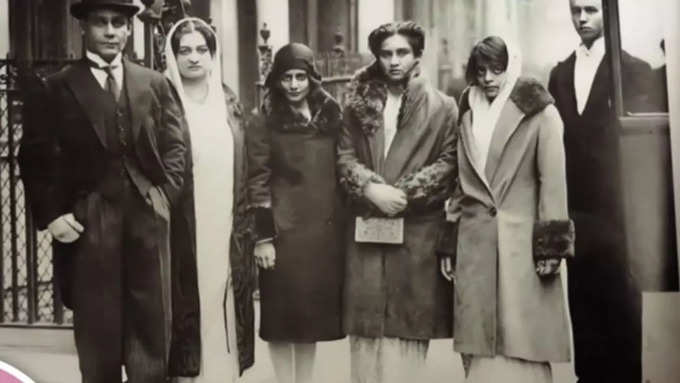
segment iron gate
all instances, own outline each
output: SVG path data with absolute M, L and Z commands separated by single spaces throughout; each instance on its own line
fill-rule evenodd
M 30 73 L 43 76 L 59 69 L 71 60 L 55 60 L 32 62 L 30 68 L 21 66 L 24 70 L 20 71 L 18 63 L 10 59 L 0 60 L 0 325 L 61 326 L 70 324 L 72 320 L 71 312 L 64 309 L 60 299 L 55 293 L 53 276 L 51 239 L 48 233 L 36 231 L 31 218 L 25 197 L 16 160 L 22 131 L 22 117 L 23 95 L 19 79 L 19 73 Z

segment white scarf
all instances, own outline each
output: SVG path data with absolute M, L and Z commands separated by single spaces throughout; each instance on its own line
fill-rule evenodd
M 222 87 L 220 55 L 220 50 L 219 43 L 217 43 L 212 65 L 212 69 L 209 74 L 208 84 L 209 88 L 207 98 L 204 103 L 214 114 L 215 121 L 227 121 L 227 111 Z M 171 29 L 167 35 L 164 51 L 167 65 L 165 74 L 171 81 L 175 87 L 178 93 L 183 105 L 187 105 L 187 97 L 182 84 L 182 80 L 171 44 L 172 37 L 179 27 L 184 23 L 191 21 L 204 25 L 212 32 L 212 28 L 202 20 L 198 18 L 189 17 L 179 20 Z M 186 113 L 186 118 L 190 127 L 195 126 L 193 123 L 196 118 L 190 113 Z
M 521 57 L 514 45 L 505 38 L 503 38 L 508 54 L 508 65 L 506 69 L 507 75 L 505 81 L 502 85 L 496 98 L 491 103 L 487 98 L 482 88 L 478 86 L 472 86 L 468 97 L 473 119 L 472 128 L 473 141 L 475 145 L 475 151 L 477 155 L 475 159 L 483 177 L 492 137 L 501 112 L 511 93 L 521 73 Z

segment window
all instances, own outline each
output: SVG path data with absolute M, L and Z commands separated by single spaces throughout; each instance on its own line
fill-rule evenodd
M 669 11 L 666 1 L 660 0 L 641 1 L 636 0 L 618 0 L 621 47 L 621 72 L 624 115 L 633 115 L 649 113 L 668 113 L 665 51 L 664 14 Z

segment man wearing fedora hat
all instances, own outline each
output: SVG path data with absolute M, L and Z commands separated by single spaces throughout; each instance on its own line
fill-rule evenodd
M 131 18 L 140 9 L 129 0 L 82 0 L 70 7 L 72 16 L 80 20 L 86 51 L 84 59 L 47 78 L 41 91 L 27 99 L 24 112 L 24 131 L 19 158 L 22 176 L 34 218 L 39 228 L 48 230 L 53 237 L 54 271 L 64 303 L 74 311 L 74 331 L 83 383 L 121 383 L 121 365 L 125 366 L 130 383 L 166 382 L 171 323 L 169 228 L 170 206 L 182 185 L 186 149 L 181 126 L 182 112 L 169 83 L 161 74 L 135 64 L 122 57 L 122 52 L 131 30 Z

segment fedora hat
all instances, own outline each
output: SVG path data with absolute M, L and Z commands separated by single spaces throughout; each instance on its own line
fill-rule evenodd
M 121 12 L 130 17 L 134 16 L 141 8 L 133 3 L 132 0 L 81 0 L 80 2 L 71 5 L 70 10 L 72 16 L 78 19 L 84 19 L 91 10 L 104 8 L 116 10 Z

